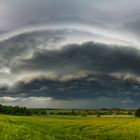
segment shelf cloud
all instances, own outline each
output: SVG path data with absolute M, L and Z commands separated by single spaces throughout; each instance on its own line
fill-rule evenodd
M 116 1 L 108 0 L 88 0 L 84 1 L 78 0 L 26 0 L 22 1 L 16 0 L 1 0 L 0 3 L 0 82 L 0 101 L 4 104 L 20 105 L 24 106 L 35 107 L 35 101 L 39 107 L 80 108 L 116 107 L 133 108 L 139 106 L 140 76 L 140 30 L 139 26 L 140 20 L 139 16 L 140 12 L 140 2 L 137 0 L 120 0 Z

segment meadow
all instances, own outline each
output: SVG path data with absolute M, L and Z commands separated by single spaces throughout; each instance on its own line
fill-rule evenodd
M 126 118 L 122 117 L 115 117 L 117 118 L 109 117 L 97 117 L 86 116 L 88 117 L 75 116 L 23 116 L 1 115 L 0 116 L 0 140 L 140 140 L 140 119 L 135 117 Z

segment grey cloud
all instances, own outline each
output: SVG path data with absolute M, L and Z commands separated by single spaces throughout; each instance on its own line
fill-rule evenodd
M 75 44 L 70 45 L 66 46 L 62 49 L 58 50 L 50 50 L 52 51 L 46 50 L 41 50 L 37 52 L 36 51 L 32 57 L 33 58 L 25 59 L 21 60 L 18 64 L 13 67 L 13 71 L 20 72 L 23 70 L 32 71 L 36 72 L 37 71 L 43 71 L 41 72 L 47 71 L 45 72 L 50 71 L 58 73 L 72 73 L 78 71 L 86 70 L 87 71 L 94 71 L 110 73 L 128 73 L 136 75 L 140 75 L 140 53 L 139 49 L 134 49 L 136 48 L 118 46 L 112 45 L 114 46 L 102 44 L 100 43 L 89 42 L 81 45 Z
M 136 20 L 131 20 L 123 23 L 121 27 L 121 30 L 126 31 L 134 35 L 135 35 L 135 37 L 139 38 L 140 36 L 140 25 L 139 27 L 140 23 L 140 19 L 134 19 Z
M 123 104 L 130 104 L 134 103 L 134 101 L 128 98 L 125 99 L 121 101 Z
M 110 40 L 112 39 L 102 36 L 103 35 L 94 34 L 84 31 L 82 31 L 74 29 L 69 30 L 65 29 L 57 29 L 56 27 L 56 29 L 40 31 L 35 31 L 24 33 L 19 34 L 5 40 L 1 41 L 0 42 L 0 67 L 1 71 L 6 69 L 10 72 L 14 71 L 12 74 L 12 79 L 18 74 L 23 71 L 23 69 L 18 71 L 22 66 L 20 64 L 28 58 L 30 58 L 32 55 L 37 54 L 38 56 L 39 53 L 45 56 L 45 53 L 49 53 L 45 50 L 51 49 L 52 50 L 57 50 L 59 49 L 61 51 L 48 51 L 50 52 L 50 57 L 51 57 L 51 55 L 58 55 L 59 52 L 63 53 L 63 49 L 62 52 L 60 49 L 66 46 L 61 46 L 64 44 L 68 44 L 69 42 L 76 41 L 74 40 L 75 38 L 77 42 L 81 40 L 84 41 L 84 38 L 99 40 Z M 67 68 L 67 70 L 71 70 L 73 66 L 73 69 L 77 70 L 77 66 L 80 66 L 79 68 L 83 68 L 78 64 L 76 67 L 72 64 L 71 64 L 73 60 L 69 59 L 70 65 L 71 65 L 71 69 Z M 34 67 L 36 72 L 38 67 L 38 70 L 42 68 L 38 66 L 35 68 L 35 66 Z M 10 81 L 11 77 L 11 73 L 7 73 Z M 62 60 L 61 64 L 62 63 L 66 63 L 67 59 L 66 61 Z M 76 48 L 75 48 L 77 52 L 80 46 Z M 68 53 L 67 51 L 69 50 L 65 49 L 65 52 Z M 72 47 L 71 52 L 73 48 L 73 52 L 74 51 L 74 47 Z M 26 65 L 24 69 L 28 69 Z M 119 40 L 112 40 L 116 42 Z M 54 68 L 58 71 L 60 69 Z M 43 65 L 44 60 L 41 62 Z M 47 66 L 48 67 L 47 70 L 51 67 Z M 42 71 L 46 70 L 46 69 L 42 69 Z M 83 49 L 81 51 L 83 54 Z M 59 62 L 58 64 L 55 65 L 59 65 Z M 78 45 L 79 44 L 75 45 L 78 46 Z M 50 58 L 48 59 L 53 59 L 51 58 Z M 5 72 L 6 71 L 2 72 L 5 73 Z M 81 55 L 79 58 L 80 59 Z M 78 57 L 77 60 L 78 62 Z M 14 73 L 17 72 L 19 73 Z
M 17 81 L 14 85 L 10 87 L 8 86 L 4 86 L 0 88 L 0 99 L 2 103 L 19 104 L 30 106 L 34 107 L 34 103 L 38 102 L 38 101 L 44 105 L 43 107 L 55 107 L 56 103 L 59 102 L 59 103 L 63 108 L 67 107 L 69 102 L 73 102 L 75 103 L 74 108 L 78 106 L 80 106 L 77 108 L 90 108 L 103 107 L 104 105 L 108 107 L 126 107 L 124 108 L 131 107 L 135 107 L 139 105 L 140 91 L 140 81 L 138 80 L 134 77 L 129 77 L 126 75 L 116 76 L 118 75 L 113 75 L 102 73 L 82 72 L 84 73 L 77 73 L 72 75 L 58 76 L 54 77 L 43 76 L 36 77 L 29 80 L 26 78 L 20 81 Z M 72 108 L 71 104 L 68 108 Z M 114 102 L 115 100 L 115 104 L 113 104 Z
M 140 1 L 136 0 L 133 1 L 129 0 L 119 0 L 115 1 L 107 0 L 102 1 L 100 0 L 88 0 L 84 1 L 78 0 L 70 0 L 72 1 L 66 0 L 39 0 L 41 1 L 35 0 L 26 0 L 22 1 L 16 0 L 9 1 L 11 0 L 2 0 L 0 3 L 1 3 L 0 12 L 0 19 L 2 20 L 1 27 L 15 25 L 21 24 L 36 20 L 36 21 L 45 19 L 49 18 L 60 17 L 64 16 L 67 17 L 72 16 L 76 16 L 81 17 L 85 19 L 93 19 L 99 21 L 105 22 L 114 23 L 124 20 L 137 18 L 139 14 Z
M 31 56 L 33 52 L 39 49 L 39 47 L 43 48 L 47 48 L 48 46 L 48 45 L 52 44 L 51 46 L 52 48 L 55 44 L 60 43 L 60 42 L 65 40 L 63 36 L 61 37 L 60 33 L 65 32 L 63 31 L 45 31 L 39 32 L 39 31 L 37 32 L 26 33 L 18 35 L 17 35 L 6 40 L 1 41 L 0 44 L 0 66 L 1 70 L 3 67 L 11 68 L 9 67 L 18 60 L 20 59 L 27 58 Z M 59 37 L 58 35 L 59 33 Z
M 123 76 L 120 78 L 106 74 L 100 73 L 89 73 L 84 76 L 85 77 L 74 78 L 74 76 L 70 79 L 61 78 L 51 79 L 47 77 L 41 77 L 35 78 L 29 81 L 18 81 L 11 87 L 1 87 L 0 90 L 0 95 L 6 97 L 15 97 L 13 98 L 20 97 L 26 98 L 31 97 L 49 97 L 50 99 L 57 100 L 66 100 L 93 99 L 102 97 L 124 99 L 128 98 L 137 102 L 140 96 L 139 91 L 140 93 L 140 82 L 136 81 L 136 79 L 130 78 L 128 78 L 128 79 Z
M 139 98 L 140 85 L 139 79 L 139 75 L 140 53 L 139 49 L 128 47 L 113 45 L 109 45 L 100 43 L 88 42 L 80 45 L 78 44 L 71 44 L 64 46 L 60 49 L 51 49 L 53 50 L 40 49 L 35 46 L 32 48 L 33 43 L 36 43 L 36 39 L 40 37 L 40 35 L 32 33 L 29 35 L 25 34 L 11 38 L 8 42 L 4 42 L 5 45 L 7 43 L 11 44 L 20 43 L 24 46 L 24 40 L 26 40 L 29 44 L 27 48 L 23 48 L 23 51 L 19 51 L 19 52 L 15 50 L 13 55 L 11 58 L 20 54 L 17 53 L 23 53 L 28 48 L 35 50 L 31 58 L 26 58 L 22 57 L 14 62 L 9 67 L 12 71 L 13 74 L 19 74 L 25 71 L 25 77 L 28 73 L 30 74 L 38 72 L 41 74 L 45 74 L 48 71 L 54 72 L 59 75 L 55 77 L 55 76 L 48 78 L 42 76 L 28 81 L 19 81 L 11 87 L 4 86 L 0 88 L 0 96 L 7 97 L 43 97 L 50 97 L 56 100 L 63 100 L 86 99 L 93 99 L 101 97 L 114 98 L 129 98 L 132 100 L 137 101 Z M 87 73 L 82 73 L 78 75 L 78 73 L 82 71 L 87 71 Z M 47 33 L 43 32 L 46 36 L 47 38 Z M 118 72 L 119 76 L 114 74 Z M 33 42 L 31 39 L 33 36 Z M 10 55 L 7 56 L 10 57 Z

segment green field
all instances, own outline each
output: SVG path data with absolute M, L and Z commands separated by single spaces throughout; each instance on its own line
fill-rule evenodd
M 101 118 L 103 117 L 97 118 L 91 117 L 69 116 L 20 116 L 16 116 L 0 115 L 0 140 L 140 140 L 140 119 L 134 117 L 132 118 Z

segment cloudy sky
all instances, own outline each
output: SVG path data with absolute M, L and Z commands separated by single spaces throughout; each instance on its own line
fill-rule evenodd
M 63 108 L 86 108 L 90 109 L 95 108 L 117 108 L 135 108 L 140 106 L 140 46 L 140 0 L 113 0 L 49 0 L 1 0 L 0 3 L 0 104 L 17 105 L 30 107 Z

